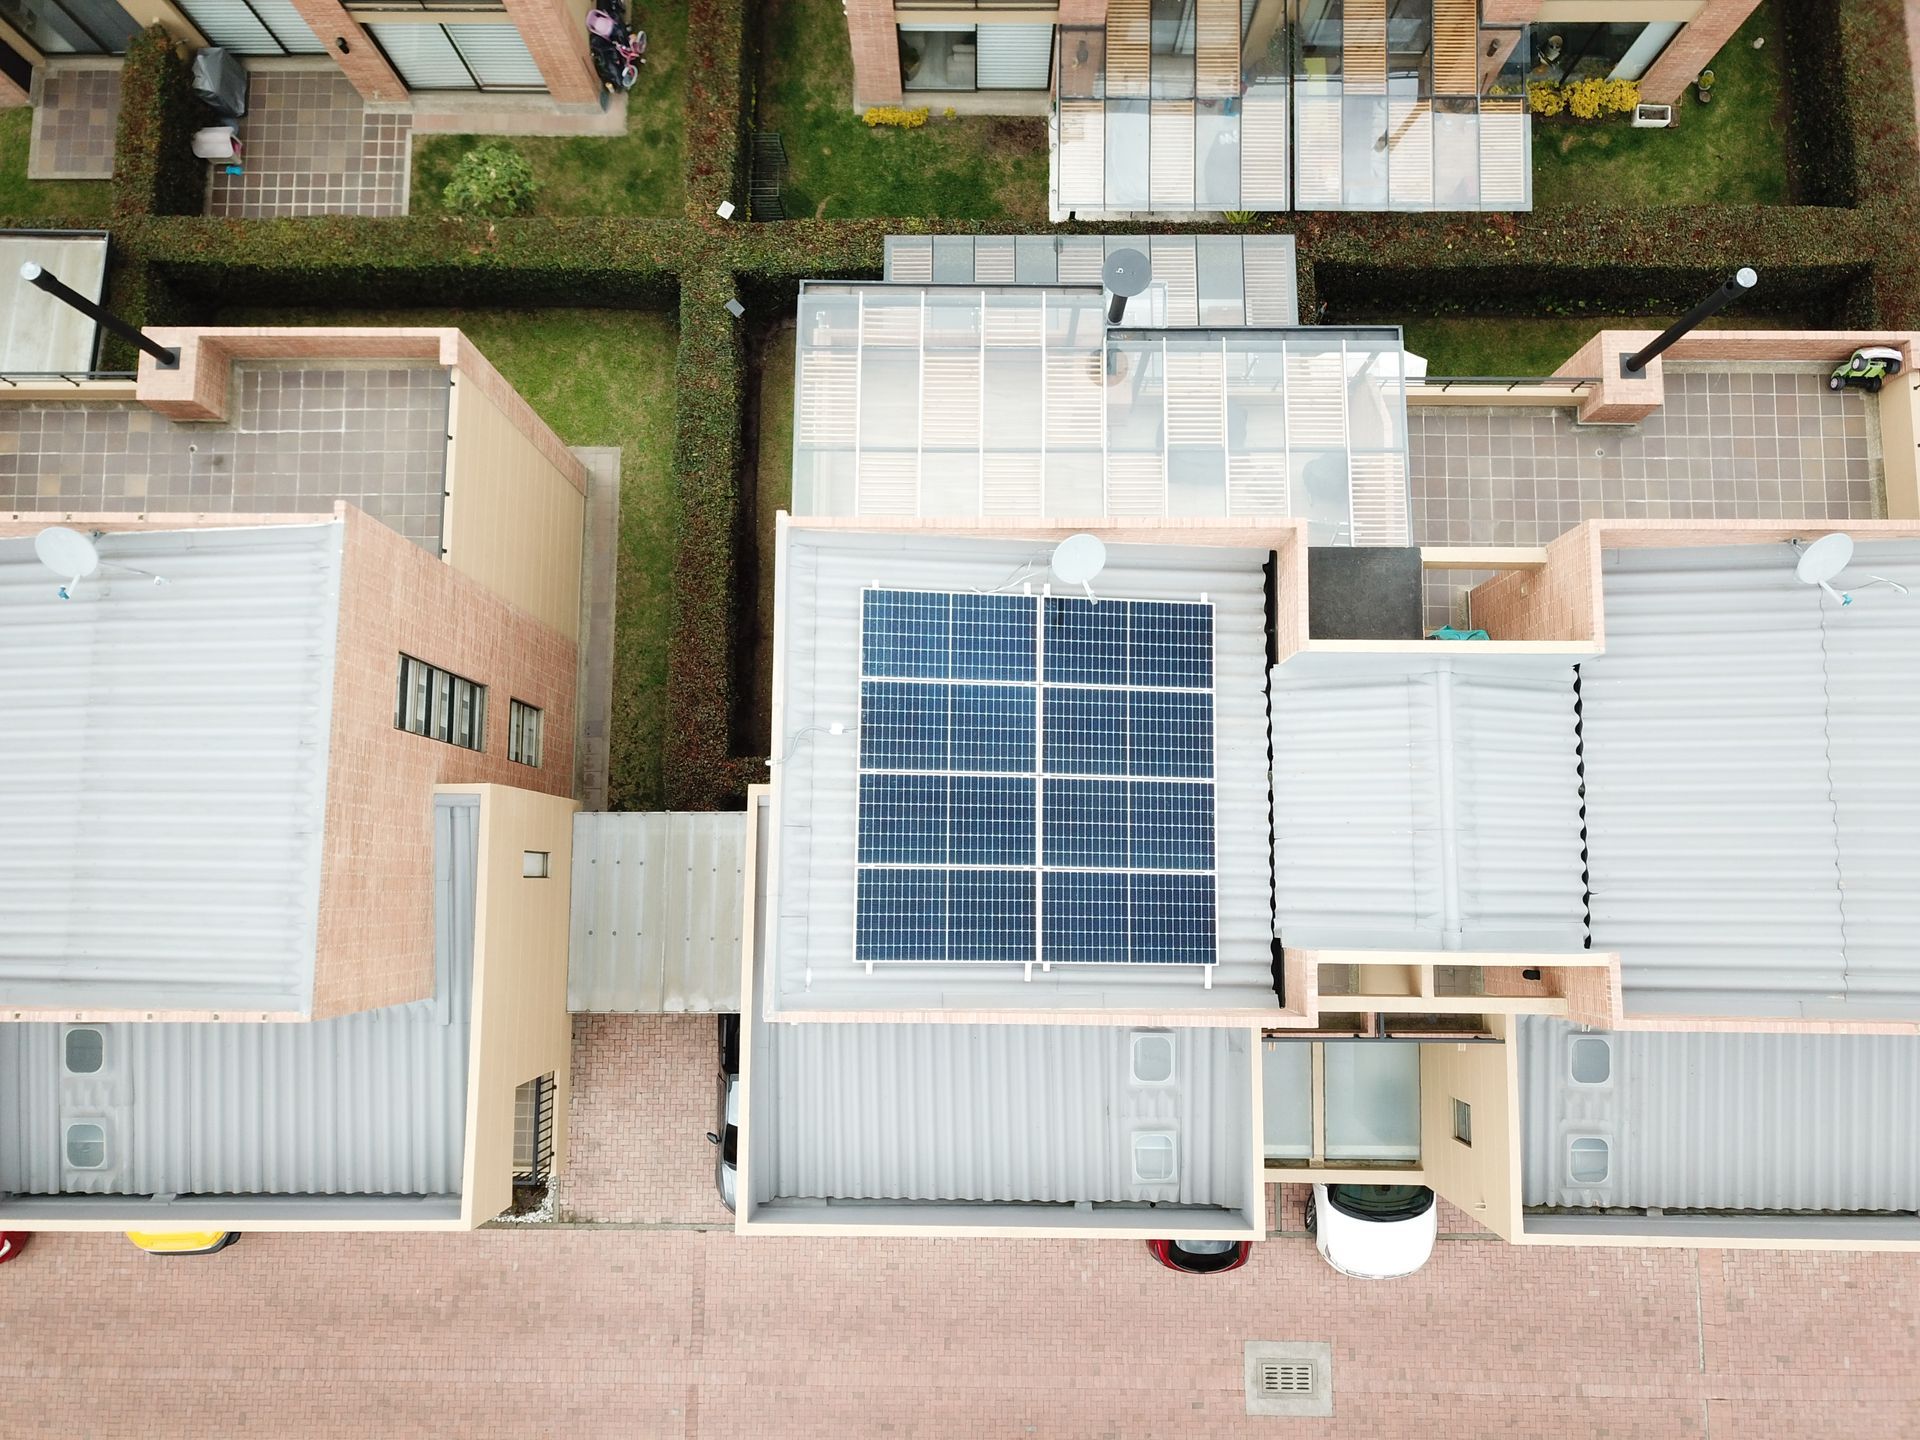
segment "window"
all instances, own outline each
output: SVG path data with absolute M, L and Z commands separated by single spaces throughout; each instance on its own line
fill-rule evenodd
M 550 878 L 550 852 L 527 850 L 523 852 L 523 878 Z
M 1464 1145 L 1472 1147 L 1471 1106 L 1455 1097 L 1452 1101 L 1453 1124 L 1452 1128 L 1453 1138 Z
M 400 658 L 396 728 L 472 750 L 484 750 L 486 687 L 403 654 Z
M 180 8 L 213 45 L 223 47 L 237 55 L 258 56 L 324 53 L 325 48 L 291 0 L 181 0 Z
M 550 1073 L 521 1084 L 516 1091 L 513 1165 L 515 1186 L 544 1186 L 548 1181 L 552 1160 L 553 1136 L 554 1076 Z
M 542 732 L 543 712 L 538 708 L 513 698 L 510 703 L 509 740 L 508 757 L 512 761 L 535 767 L 542 763 Z
M 1573 1082 L 1584 1085 L 1603 1085 L 1610 1079 L 1610 1044 L 1606 1039 L 1592 1035 L 1574 1038 L 1570 1048 L 1570 1072 Z
M 67 1163 L 75 1169 L 100 1169 L 106 1164 L 105 1128 L 96 1123 L 73 1123 L 66 1128 L 65 1144 Z
M 102 1069 L 104 1061 L 104 1038 L 101 1031 L 91 1028 L 74 1028 L 66 1033 L 64 1041 L 64 1064 L 67 1072 L 76 1075 L 89 1075 L 97 1073 Z
M 1598 1185 L 1607 1181 L 1610 1168 L 1609 1145 L 1605 1139 L 1597 1137 L 1579 1137 L 1571 1140 L 1569 1154 L 1569 1179 L 1573 1184 Z

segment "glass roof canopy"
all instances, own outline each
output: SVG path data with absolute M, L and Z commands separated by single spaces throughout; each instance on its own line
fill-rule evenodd
M 1149 330 L 1107 327 L 1099 288 L 913 286 L 806 281 L 799 302 L 793 505 L 799 515 L 1056 518 L 1127 516 L 1299 517 L 1309 521 L 1311 544 L 1406 545 L 1409 515 L 1403 353 L 1398 327 Z
M 1052 151 L 1054 214 L 1304 209 L 1397 210 L 1523 210 L 1531 208 L 1531 120 L 1525 104 L 1525 30 L 1480 26 L 1477 0 L 1306 0 L 1244 8 L 1230 0 L 1200 0 L 1190 10 L 1168 0 L 1109 0 L 1104 28 L 1061 26 Z

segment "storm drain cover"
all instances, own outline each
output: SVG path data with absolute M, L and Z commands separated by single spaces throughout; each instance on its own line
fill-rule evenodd
M 1333 1413 L 1331 1383 L 1331 1346 L 1323 1342 L 1276 1342 L 1248 1341 L 1245 1347 L 1245 1379 L 1247 1414 L 1288 1417 L 1327 1417 Z

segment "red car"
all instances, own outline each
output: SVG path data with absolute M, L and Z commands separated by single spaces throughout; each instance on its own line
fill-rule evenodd
M 14 1232 L 0 1231 L 0 1265 L 17 1257 L 24 1248 L 28 1239 L 28 1232 Z
M 1148 1242 L 1150 1252 L 1160 1263 L 1173 1270 L 1189 1274 L 1217 1274 L 1236 1269 L 1246 1263 L 1251 1251 L 1251 1241 L 1197 1240 L 1152 1240 Z

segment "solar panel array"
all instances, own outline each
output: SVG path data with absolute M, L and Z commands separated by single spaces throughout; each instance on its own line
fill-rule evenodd
M 1166 963 L 1211 964 L 1215 961 L 1213 613 L 1209 604 L 869 589 L 863 602 L 856 956 L 862 962 L 926 961 Z

